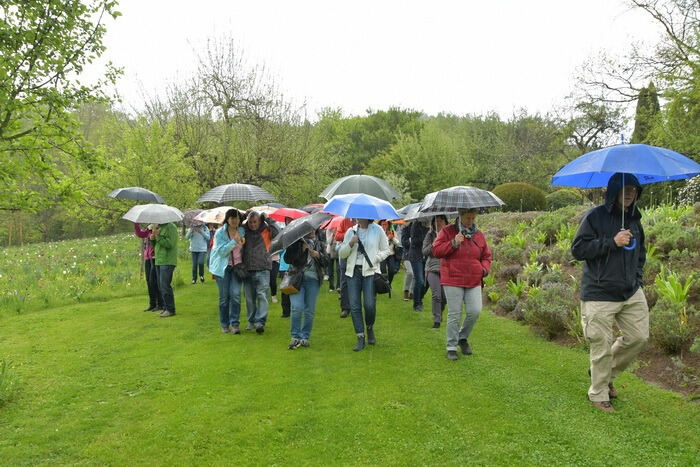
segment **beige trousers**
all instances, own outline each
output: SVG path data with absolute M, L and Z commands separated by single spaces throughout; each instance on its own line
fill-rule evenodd
M 634 359 L 642 349 L 649 336 L 649 316 L 647 303 L 643 291 L 640 287 L 635 294 L 627 300 L 622 302 L 596 301 L 581 301 L 581 317 L 584 335 L 590 347 L 590 357 L 591 385 L 588 391 L 590 401 L 608 401 L 608 386 Z M 616 323 L 622 335 L 613 341 L 613 323 Z

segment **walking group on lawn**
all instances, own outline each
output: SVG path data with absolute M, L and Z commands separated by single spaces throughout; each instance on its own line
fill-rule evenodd
M 488 207 L 504 205 L 493 193 L 473 187 L 457 186 L 430 193 L 419 203 L 400 209 L 401 215 L 386 201 L 367 194 L 367 186 L 359 188 L 355 175 L 335 181 L 320 194 L 330 200 L 313 214 L 284 218 L 284 226 L 253 209 L 246 212 L 233 208 L 226 210 L 221 227 L 191 226 L 187 233 L 192 254 L 192 281 L 203 280 L 203 253 L 209 249 L 209 269 L 218 283 L 219 295 L 219 318 L 222 332 L 240 334 L 241 289 L 245 289 L 247 329 L 264 334 L 269 308 L 272 269 L 283 271 L 280 288 L 283 293 L 283 316 L 291 316 L 289 350 L 309 346 L 318 294 L 324 279 L 329 279 L 329 288 L 339 290 L 340 318 L 351 316 L 356 339 L 355 352 L 376 343 L 376 293 L 391 292 L 391 283 L 403 260 L 406 270 L 402 299 L 411 301 L 415 312 L 422 312 L 425 292 L 431 289 L 432 328 L 439 329 L 447 307 L 446 354 L 448 361 L 473 353 L 469 340 L 482 309 L 482 287 L 491 270 L 492 255 L 486 238 L 476 225 L 476 215 Z M 649 337 L 649 310 L 641 287 L 646 254 L 645 236 L 637 203 L 644 183 L 690 177 L 700 173 L 698 164 L 674 152 L 673 173 L 658 173 L 670 151 L 643 145 L 621 145 L 589 153 L 568 164 L 553 176 L 553 184 L 586 188 L 607 187 L 605 204 L 590 210 L 582 219 L 571 246 L 572 256 L 583 263 L 580 298 L 582 331 L 590 349 L 588 400 L 598 409 L 614 413 L 610 400 L 618 396 L 613 382 L 639 354 Z M 150 301 L 149 310 L 162 308 L 161 317 L 175 316 L 175 305 L 170 283 L 176 263 L 177 230 L 173 222 L 142 229 L 135 224 L 135 234 L 149 240 L 144 253 Z M 630 148 L 639 153 L 635 163 L 645 168 L 639 172 L 621 171 Z M 592 171 L 590 159 L 613 162 Z M 348 179 L 355 183 L 343 195 L 338 190 Z M 645 161 L 644 157 L 659 157 L 663 163 Z M 279 254 L 279 264 L 274 267 L 271 255 Z M 614 338 L 613 325 L 619 329 L 620 337 Z

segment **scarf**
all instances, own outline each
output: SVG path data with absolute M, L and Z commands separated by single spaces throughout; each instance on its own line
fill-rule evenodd
M 476 233 L 478 229 L 475 222 L 471 227 L 467 228 L 466 228 L 462 226 L 460 217 L 457 217 L 457 224 L 458 232 L 462 233 L 464 234 L 466 238 L 470 238 Z

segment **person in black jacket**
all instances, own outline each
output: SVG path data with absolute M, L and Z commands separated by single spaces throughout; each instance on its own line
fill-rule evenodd
M 644 233 L 641 223 L 641 214 L 635 204 L 643 189 L 633 174 L 616 173 L 609 180 L 604 204 L 589 211 L 582 220 L 572 244 L 571 251 L 576 259 L 584 261 L 581 283 L 581 318 L 584 335 L 590 347 L 590 367 L 591 385 L 588 391 L 589 400 L 599 409 L 609 412 L 615 412 L 609 400 L 618 396 L 612 381 L 634 360 L 649 338 L 649 318 L 647 302 L 641 287 L 646 254 Z M 617 339 L 613 339 L 613 323 L 617 324 L 621 334 Z
M 407 257 L 411 264 L 414 279 L 413 294 L 413 308 L 415 312 L 423 312 L 423 297 L 426 291 L 425 266 L 425 260 L 422 250 L 424 239 L 429 229 L 421 222 L 415 221 L 410 224 L 410 244 Z
M 264 333 L 268 312 L 269 304 L 268 299 L 270 288 L 270 271 L 272 267 L 272 262 L 268 251 L 270 242 L 277 234 L 278 230 L 273 221 L 255 211 L 250 211 L 246 216 L 248 221 L 243 225 L 245 232 L 245 243 L 242 250 L 243 262 L 249 275 L 244 280 L 245 299 L 248 324 L 246 330 L 255 329 L 258 334 Z
M 290 295 L 291 309 L 291 341 L 287 349 L 294 350 L 301 346 L 308 347 L 315 314 L 315 306 L 324 275 L 324 271 L 328 264 L 328 255 L 324 252 L 325 246 L 315 238 L 313 231 L 308 236 L 295 242 L 286 249 L 283 257 L 284 261 L 290 265 L 290 270 L 294 269 L 303 271 L 302 285 L 298 293 Z

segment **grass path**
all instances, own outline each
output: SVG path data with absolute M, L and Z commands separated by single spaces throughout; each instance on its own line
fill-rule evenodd
M 140 311 L 146 302 L 145 295 L 0 318 L 0 358 L 12 359 L 20 385 L 15 397 L 0 409 L 0 464 L 218 464 L 366 465 L 371 464 L 496 464 L 693 465 L 700 459 L 700 406 L 625 373 L 618 381 L 617 414 L 609 415 L 593 409 L 585 399 L 587 354 L 538 339 L 524 326 L 483 312 L 471 339 L 475 354 L 450 363 L 444 357 L 444 329 L 430 330 L 430 312 L 416 313 L 400 298 L 379 297 L 376 346 L 354 354 L 354 338 L 350 320 L 338 318 L 337 296 L 322 289 L 310 348 L 288 351 L 289 322 L 280 318 L 280 304 L 272 304 L 266 334 L 226 335 L 219 333 L 215 284 L 209 281 L 203 285 L 185 286 L 176 291 L 178 317 L 165 319 Z

